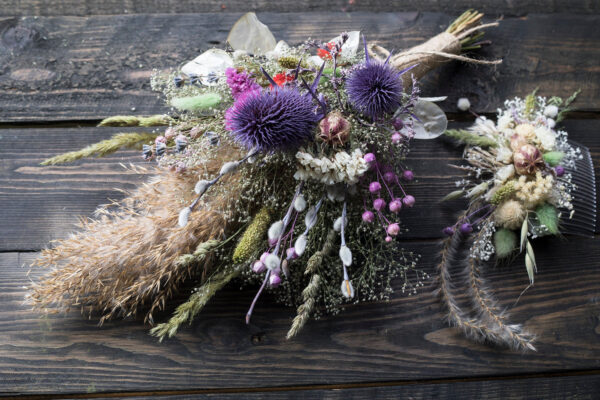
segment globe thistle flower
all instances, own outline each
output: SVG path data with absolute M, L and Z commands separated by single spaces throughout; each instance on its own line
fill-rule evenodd
M 279 87 L 275 84 L 271 90 L 263 90 L 247 92 L 240 96 L 234 104 L 225 114 L 226 128 L 231 131 L 235 140 L 249 149 L 254 148 L 261 151 L 271 151 L 293 149 L 312 138 L 312 131 L 318 121 L 318 117 L 314 112 L 314 106 L 310 96 L 301 94 L 296 87 Z
M 383 63 L 369 58 L 365 43 L 365 62 L 352 71 L 348 77 L 346 83 L 346 89 L 349 97 L 349 101 L 356 110 L 374 119 L 380 118 L 386 114 L 394 113 L 401 106 L 402 93 L 403 87 L 400 75 L 406 71 L 397 72 L 392 66 L 388 64 L 389 58 Z

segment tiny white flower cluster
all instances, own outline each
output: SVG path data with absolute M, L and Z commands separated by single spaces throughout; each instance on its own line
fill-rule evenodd
M 297 151 L 296 156 L 299 166 L 293 178 L 304 181 L 311 179 L 330 185 L 343 182 L 351 185 L 357 183 L 359 179 L 368 169 L 368 164 L 364 161 L 361 149 L 356 149 L 350 154 L 344 151 L 337 152 L 333 158 L 324 157 L 320 158 L 313 157 L 310 153 L 303 151 Z

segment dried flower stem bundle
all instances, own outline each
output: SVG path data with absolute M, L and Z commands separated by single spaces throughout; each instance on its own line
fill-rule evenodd
M 193 264 L 180 260 L 180 255 L 190 253 L 198 243 L 222 238 L 228 228 L 226 213 L 227 207 L 234 199 L 235 189 L 232 193 L 209 196 L 203 199 L 202 208 L 194 213 L 185 227 L 181 228 L 177 226 L 178 212 L 182 202 L 189 201 L 197 176 L 193 174 L 177 174 L 160 169 L 150 183 L 143 185 L 123 201 L 98 209 L 98 219 L 82 221 L 81 225 L 82 231 L 65 240 L 58 241 L 57 246 L 51 249 L 44 250 L 34 265 L 47 267 L 57 265 L 56 269 L 34 286 L 30 297 L 36 309 L 55 306 L 64 310 L 79 306 L 82 311 L 102 313 L 101 322 L 112 317 L 136 315 L 143 306 L 147 308 L 145 318 L 147 322 L 153 323 L 152 313 L 157 309 L 163 309 L 167 298 L 172 296 L 180 283 L 195 272 Z M 214 160 L 204 165 L 208 170 L 217 171 L 221 161 Z M 235 174 L 226 180 L 225 184 L 235 187 L 236 179 Z M 221 154 L 225 158 L 232 153 L 237 153 L 236 149 L 225 149 Z M 206 260 L 202 268 L 210 268 L 210 260 Z
M 457 60 L 477 64 L 500 64 L 501 60 L 488 61 L 474 59 L 461 55 L 462 52 L 479 48 L 482 42 L 477 42 L 483 34 L 481 29 L 498 26 L 498 22 L 481 24 L 483 14 L 472 10 L 468 10 L 455 20 L 446 31 L 435 36 L 424 43 L 398 54 L 394 55 L 384 48 L 376 44 L 370 44 L 368 50 L 375 58 L 379 55 L 383 58 L 391 57 L 390 64 L 398 70 L 404 70 L 413 66 L 410 73 L 418 79 L 422 77 L 431 70 L 450 60 Z M 412 83 L 410 74 L 403 75 L 404 85 L 408 87 Z

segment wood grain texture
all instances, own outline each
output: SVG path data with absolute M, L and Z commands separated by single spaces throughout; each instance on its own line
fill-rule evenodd
M 68 165 L 48 167 L 39 166 L 39 162 L 48 157 L 64 152 L 76 150 L 96 141 L 103 140 L 124 129 L 112 128 L 42 128 L 38 129 L 0 129 L 0 205 L 0 218 L 5 222 L 0 232 L 0 251 L 12 251 L 37 250 L 44 247 L 50 240 L 66 237 L 74 228 L 78 216 L 90 216 L 98 205 L 107 203 L 109 199 L 123 198 L 123 193 L 116 189 L 130 190 L 147 178 L 124 169 L 119 163 L 131 163 L 150 167 L 154 164 L 142 162 L 138 151 L 122 151 L 102 159 L 85 159 Z M 417 198 L 415 208 L 403 210 L 401 215 L 402 223 L 411 230 L 405 235 L 405 239 L 440 238 L 443 227 L 454 223 L 455 214 L 465 205 L 459 201 L 443 204 L 438 203 L 440 199 L 455 188 L 454 182 L 462 178 L 462 173 L 447 166 L 460 163 L 461 148 L 442 138 L 434 141 L 414 140 L 406 165 L 415 172 L 416 180 L 407 185 L 407 190 Z M 600 129 L 600 120 L 576 120 L 565 122 L 572 139 L 591 147 L 593 158 L 600 156 L 600 137 L 594 133 Z M 461 123 L 452 126 L 465 126 Z
M 597 2 L 583 0 L 563 1 L 541 0 L 523 0 L 518 2 L 489 0 L 485 1 L 463 0 L 342 0 L 320 1 L 316 0 L 280 1 L 255 0 L 251 1 L 237 0 L 207 1 L 179 1 L 173 0 L 159 1 L 155 0 L 149 1 L 119 0 L 96 1 L 88 0 L 83 1 L 69 0 L 57 2 L 49 0 L 0 0 L 0 16 L 79 16 L 121 14 L 196 13 L 265 11 L 278 12 L 338 11 L 350 12 L 357 11 L 389 11 L 396 12 L 417 10 L 422 11 L 444 12 L 454 14 L 470 8 L 475 8 L 485 13 L 497 15 L 524 15 L 528 13 L 600 13 L 600 6 Z
M 116 114 L 132 113 L 140 115 L 164 112 L 163 102 L 150 92 L 148 79 L 153 68 L 163 69 L 177 66 L 213 46 L 223 46 L 228 32 L 241 13 L 215 13 L 209 14 L 106 16 L 83 17 L 0 17 L 0 122 L 82 120 L 94 120 Z M 519 94 L 523 96 L 539 86 L 540 92 L 566 97 L 579 88 L 584 89 L 576 106 L 581 111 L 600 111 L 600 72 L 598 68 L 600 32 L 596 27 L 600 21 L 600 15 L 534 14 L 520 18 L 505 18 L 499 28 L 489 29 L 486 38 L 493 40 L 493 45 L 474 55 L 487 59 L 504 58 L 504 63 L 496 68 L 450 63 L 431 74 L 422 83 L 423 94 L 429 96 L 450 95 L 443 107 L 449 111 L 456 111 L 456 99 L 467 96 L 476 112 L 494 112 L 505 98 Z M 354 13 L 330 12 L 274 13 L 261 11 L 259 18 L 270 26 L 276 37 L 297 44 L 309 37 L 328 39 L 345 30 L 362 30 L 370 41 L 377 40 L 386 46 L 398 50 L 417 44 L 442 31 L 454 17 L 448 14 L 407 12 L 393 13 L 358 12 Z
M 578 375 L 576 376 L 556 376 L 540 378 L 501 379 L 489 380 L 438 382 L 421 383 L 417 382 L 403 385 L 388 385 L 372 387 L 349 387 L 330 389 L 320 388 L 314 389 L 282 390 L 235 393 L 205 393 L 201 391 L 195 393 L 164 395 L 160 393 L 150 393 L 137 397 L 129 397 L 134 400 L 150 397 L 156 400 L 190 400 L 194 399 L 227 400 L 243 398 L 247 400 L 261 399 L 265 400 L 286 399 L 303 400 L 369 400 L 373 399 L 382 400 L 413 399 L 497 399 L 508 400 L 531 399 L 561 400 L 566 398 L 581 399 L 595 399 L 600 388 L 600 375 Z M 107 396 L 102 399 L 113 398 Z
M 293 310 L 275 304 L 270 293 L 259 301 L 251 325 L 246 326 L 243 319 L 255 290 L 239 290 L 234 282 L 217 295 L 191 327 L 181 330 L 177 337 L 159 344 L 139 321 L 115 321 L 100 327 L 75 313 L 64 316 L 42 316 L 24 306 L 25 286 L 44 271 L 36 270 L 27 276 L 28 269 L 21 266 L 31 262 L 36 253 L 1 253 L 0 259 L 0 393 L 81 393 L 91 389 L 102 392 L 268 387 L 410 381 L 426 379 L 465 378 L 550 372 L 563 372 L 600 368 L 600 276 L 598 269 L 600 238 L 589 240 L 541 239 L 534 243 L 539 269 L 535 286 L 524 293 L 516 306 L 511 307 L 529 281 L 521 257 L 509 267 L 488 269 L 485 275 L 503 305 L 512 308 L 512 322 L 521 322 L 538 336 L 536 353 L 521 354 L 472 343 L 444 323 L 440 305 L 427 285 L 417 296 L 394 295 L 391 301 L 348 306 L 342 314 L 310 322 L 295 340 L 285 341 L 285 335 L 294 315 Z M 409 242 L 406 247 L 422 254 L 421 267 L 432 274 L 437 260 L 438 242 Z M 156 319 L 166 319 L 167 312 Z

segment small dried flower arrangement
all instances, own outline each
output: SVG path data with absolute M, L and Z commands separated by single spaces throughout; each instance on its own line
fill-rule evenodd
M 227 50 L 211 49 L 174 72 L 154 74 L 152 88 L 162 92 L 174 110 L 173 115 L 142 118 L 119 116 L 103 120 L 103 125 L 129 126 L 168 125 L 164 133 L 153 137 L 120 135 L 99 147 L 46 160 L 46 164 L 56 164 L 92 154 L 106 154 L 124 143 L 128 146 L 142 144 L 143 158 L 158 162 L 154 178 L 120 202 L 98 209 L 98 218 L 83 222 L 82 231 L 44 251 L 36 265 L 58 267 L 34 286 L 30 297 L 36 307 L 80 308 L 84 311 L 101 313 L 101 322 L 112 317 L 135 315 L 144 308 L 147 322 L 154 324 L 153 311 L 160 309 L 190 275 L 200 282 L 188 300 L 177 308 L 172 319 L 151 329 L 160 339 L 173 336 L 184 322 L 191 322 L 213 295 L 229 281 L 239 277 L 260 287 L 245 317 L 248 323 L 262 291 L 274 289 L 282 302 L 299 308 L 287 337 L 295 336 L 311 316 L 338 312 L 345 301 L 385 299 L 391 294 L 391 279 L 403 275 L 402 291 L 414 292 L 427 275 L 415 269 L 418 256 L 403 250 L 396 238 L 403 232 L 397 214 L 416 205 L 406 186 L 415 176 L 403 163 L 413 137 L 433 138 L 446 130 L 445 114 L 434 104 L 420 97 L 417 79 L 444 58 L 469 60 L 460 53 L 480 46 L 482 14 L 470 10 L 457 19 L 445 33 L 425 45 L 382 60 L 361 46 L 360 32 L 346 32 L 326 43 L 309 40 L 296 48 L 275 40 L 271 32 L 251 12 L 240 19 L 229 34 Z M 408 274 L 418 277 L 416 282 L 409 281 Z
M 456 167 L 468 173 L 469 177 L 456 183 L 461 188 L 449 194 L 444 200 L 465 197 L 469 200 L 469 207 L 453 226 L 445 227 L 444 232 L 447 236 L 438 270 L 439 294 L 447 309 L 448 321 L 476 340 L 486 341 L 519 349 L 535 350 L 532 335 L 524 331 L 521 325 L 507 323 L 507 314 L 501 311 L 487 288 L 481 273 L 482 265 L 495 255 L 497 260 L 511 259 L 517 251 L 524 252 L 526 270 L 532 286 L 537 268 L 535 255 L 530 239 L 548 235 L 558 235 L 564 232 L 593 235 L 595 222 L 595 180 L 588 149 L 569 141 L 567 132 L 555 128 L 578 93 L 564 101 L 558 97 L 546 98 L 538 96 L 534 92 L 524 99 L 516 98 L 505 102 L 504 109 L 499 109 L 496 123 L 480 116 L 468 130 L 448 130 L 445 135 L 466 145 L 462 158 L 470 165 Z M 452 264 L 462 264 L 474 317 L 470 316 L 457 302 L 450 272 Z M 468 254 L 465 260 L 460 253 L 465 237 L 468 243 Z M 577 208 L 583 215 L 584 223 L 572 221 Z

